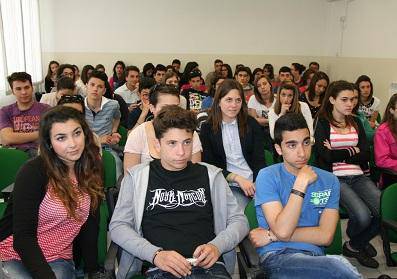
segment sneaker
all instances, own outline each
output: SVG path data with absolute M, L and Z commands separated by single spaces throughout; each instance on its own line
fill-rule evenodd
M 367 254 L 366 252 L 362 251 L 355 251 L 351 250 L 347 245 L 347 242 L 345 242 L 343 246 L 343 254 L 344 256 L 349 257 L 356 258 L 361 265 L 371 268 L 377 268 L 379 267 L 379 263 L 374 259 Z
M 374 246 L 369 243 L 363 248 L 365 249 L 363 249 L 368 256 L 372 257 L 376 257 L 377 255 L 377 251 L 374 247 Z

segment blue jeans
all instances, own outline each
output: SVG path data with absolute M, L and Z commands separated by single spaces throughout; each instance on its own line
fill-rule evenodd
M 379 233 L 380 227 L 380 200 L 381 192 L 369 178 L 363 175 L 356 176 L 349 176 L 339 177 L 341 193 L 340 196 L 340 205 L 345 208 L 349 217 L 347 228 L 347 235 L 349 236 L 352 247 L 359 250 L 365 247 L 369 242 L 373 238 Z
M 192 267 L 191 273 L 192 274 L 181 278 L 188 279 L 212 279 L 210 278 L 219 279 L 229 279 L 231 278 L 225 267 L 222 263 L 216 263 L 211 267 L 212 268 L 206 269 L 199 267 Z M 146 274 L 146 278 L 151 279 L 176 279 L 178 278 L 173 275 L 165 271 L 159 270 L 161 269 L 157 269 L 152 271 L 148 271 Z
M 0 278 L 9 279 L 16 279 L 14 278 L 23 279 L 31 279 L 32 277 L 21 261 L 17 260 L 11 260 L 9 261 L 0 262 Z M 59 259 L 48 263 L 55 275 L 57 279 L 76 279 L 75 273 L 75 269 L 73 261 L 69 260 Z
M 329 279 L 333 278 L 338 279 L 342 278 L 349 279 L 363 278 L 354 266 L 352 266 L 348 260 L 341 256 L 334 255 L 318 256 L 314 256 L 309 252 L 287 248 L 276 252 L 269 252 L 261 263 L 261 267 L 264 271 L 267 278 L 271 279 L 275 278 L 280 279 L 288 279 L 292 278 L 297 279 L 311 279 L 311 278 L 315 279 L 320 278 Z

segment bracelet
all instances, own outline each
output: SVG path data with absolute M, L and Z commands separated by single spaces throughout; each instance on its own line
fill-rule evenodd
M 267 232 L 269 240 L 271 241 L 269 242 L 273 242 L 274 241 L 271 236 L 270 230 L 267 231 Z
M 295 189 L 291 189 L 291 194 L 294 194 L 303 198 L 305 198 L 305 193 Z
M 164 250 L 162 249 L 160 249 L 156 251 L 153 257 L 152 262 L 154 265 L 154 261 L 157 255 L 162 251 Z

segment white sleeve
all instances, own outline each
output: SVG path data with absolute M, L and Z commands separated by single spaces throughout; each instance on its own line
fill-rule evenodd
M 313 126 L 313 120 L 309 106 L 305 103 L 300 101 L 301 111 L 306 121 L 310 132 L 310 136 L 313 137 L 314 137 Z
M 275 123 L 279 117 L 279 115 L 278 115 L 274 112 L 274 108 L 272 107 L 269 112 L 268 119 L 269 119 L 269 123 L 270 135 L 273 140 L 274 138 L 274 131 Z

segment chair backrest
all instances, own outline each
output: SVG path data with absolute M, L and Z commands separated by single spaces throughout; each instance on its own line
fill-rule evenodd
M 119 146 L 124 147 L 126 143 L 128 136 L 128 130 L 124 127 L 120 125 L 118 129 L 118 132 L 121 136 L 121 138 L 119 142 Z
M 382 219 L 392 220 L 397 221 L 397 183 L 395 183 L 386 188 L 383 192 L 381 198 L 381 215 Z M 397 234 L 390 230 L 389 229 L 388 234 L 390 242 L 397 242 Z
M 104 187 L 106 188 L 113 187 L 115 186 L 117 182 L 116 175 L 116 163 L 114 158 L 110 152 L 105 150 L 103 150 L 102 159 L 104 174 Z
M 274 164 L 273 154 L 268 150 L 265 149 L 265 158 L 266 166 L 270 166 Z
M 253 198 L 247 205 L 244 211 L 244 213 L 248 219 L 250 230 L 257 228 L 259 226 L 258 223 L 256 214 L 256 210 L 254 200 Z
M 21 166 L 29 159 L 28 154 L 20 150 L 8 148 L 0 148 L 0 190 L 15 182 L 16 175 Z

